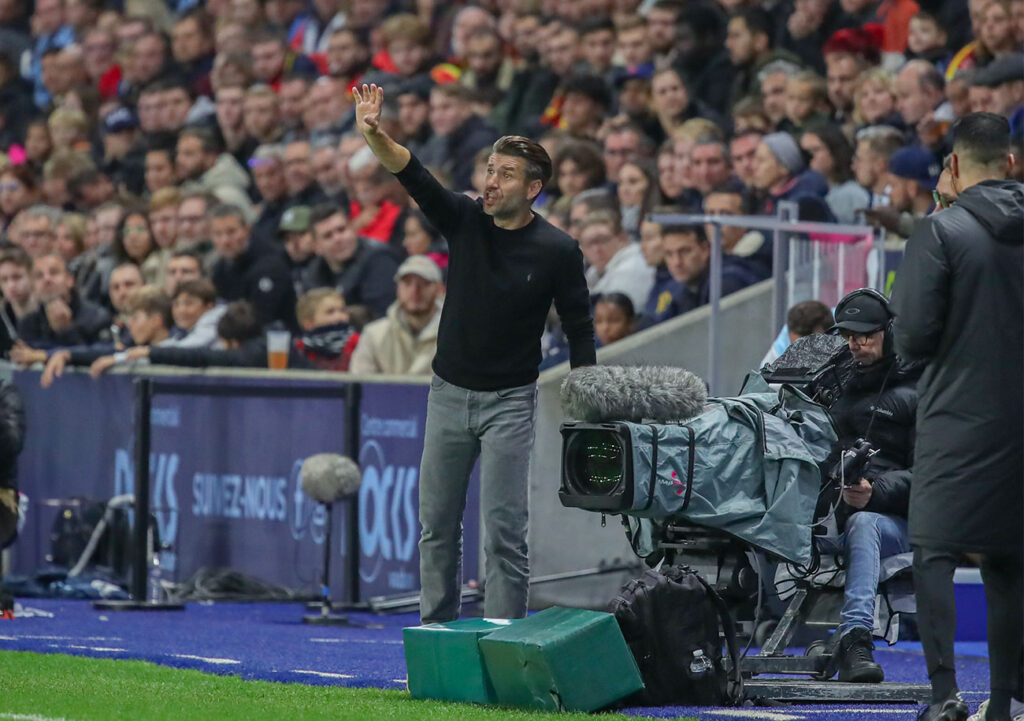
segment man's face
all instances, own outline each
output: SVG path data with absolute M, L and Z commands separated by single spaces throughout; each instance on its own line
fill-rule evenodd
M 131 61 L 132 79 L 139 84 L 144 84 L 156 78 L 163 67 L 166 58 L 163 43 L 159 37 L 149 33 L 136 41 L 133 48 Z
M 495 77 L 502 63 L 502 57 L 499 39 L 495 36 L 482 34 L 471 37 L 467 42 L 466 55 L 467 66 L 479 78 L 490 80 Z
M 322 189 L 332 192 L 336 191 L 340 185 L 340 180 L 337 173 L 336 150 L 332 147 L 319 147 L 312 155 L 312 165 L 315 179 Z
M 109 295 L 111 303 L 118 313 L 124 313 L 127 300 L 132 293 L 143 285 L 143 281 L 140 270 L 135 266 L 120 266 L 111 273 L 109 284 Z
M 618 49 L 621 54 L 624 65 L 628 67 L 647 63 L 651 61 L 651 48 L 648 38 L 647 29 L 644 25 L 618 32 Z
M 678 282 L 689 283 L 699 279 L 707 270 L 710 252 L 709 244 L 699 242 L 695 233 L 675 234 L 662 235 L 662 243 L 665 254 L 665 264 L 671 276 Z
M 184 18 L 172 29 L 172 52 L 176 61 L 180 63 L 190 63 L 199 59 L 211 51 L 210 42 L 203 35 L 195 18 Z
M 303 79 L 294 79 L 282 83 L 279 94 L 281 115 L 284 123 L 294 125 L 300 123 L 302 119 L 306 97 L 310 90 L 309 84 Z
M 284 247 L 291 260 L 296 264 L 301 264 L 307 261 L 315 252 L 315 248 L 312 231 L 307 231 L 303 232 L 287 232 Z
M 175 131 L 184 127 L 191 107 L 191 100 L 185 88 L 172 88 L 163 92 L 163 111 L 164 115 L 163 124 L 164 129 Z
M 277 102 L 274 97 L 263 95 L 246 97 L 243 106 L 243 124 L 246 131 L 253 138 L 264 138 L 269 136 L 273 133 L 278 122 L 279 113 Z
M 582 39 L 581 47 L 583 58 L 587 63 L 593 73 L 603 73 L 610 67 L 615 50 L 615 33 L 610 29 L 601 29 L 586 34 Z
M 852 166 L 856 180 L 863 187 L 870 190 L 876 187 L 884 170 L 884 160 L 873 151 L 867 141 L 859 141 L 853 158 Z
M 429 120 L 430 105 L 419 96 L 411 93 L 406 93 L 398 96 L 398 127 L 405 136 L 416 136 Z
M 244 100 L 244 92 L 241 87 L 234 86 L 220 88 L 216 93 L 216 117 L 221 130 L 237 131 L 241 129 L 242 123 Z M 282 97 L 285 89 L 282 85 Z
M 175 170 L 167 153 L 162 151 L 151 151 L 146 154 L 145 161 L 145 184 L 151 193 L 161 189 L 175 184 Z
M 350 259 L 357 249 L 358 241 L 357 235 L 349 226 L 348 220 L 344 214 L 339 212 L 314 225 L 314 237 L 316 253 L 331 265 L 339 265 Z
M 659 114 L 669 117 L 677 117 L 688 108 L 688 95 L 685 87 L 676 72 L 663 72 L 655 76 L 652 82 L 652 92 L 654 104 Z
M 561 118 L 564 122 L 566 128 L 570 133 L 577 132 L 582 132 L 592 127 L 600 124 L 603 113 L 603 109 L 598 103 L 588 96 L 570 89 L 565 95 L 561 110 Z
M 398 38 L 388 44 L 387 50 L 397 72 L 401 77 L 410 77 L 418 71 L 428 55 L 428 49 L 420 45 L 403 38 Z
M 882 357 L 884 341 L 884 330 L 880 330 L 865 334 L 859 334 L 846 331 L 839 331 L 847 341 L 848 346 L 855 361 L 863 365 L 868 365 L 877 361 Z
M 286 190 L 285 185 L 283 167 L 280 161 L 275 159 L 264 159 L 255 163 L 252 169 L 255 183 L 262 199 L 266 201 L 273 202 L 278 200 L 285 195 Z
M 933 109 L 935 104 L 932 97 L 922 89 L 919 79 L 919 70 L 913 66 L 901 71 L 897 76 L 896 82 L 897 104 L 900 113 L 905 123 L 909 126 L 913 126 L 923 119 L 925 115 Z
M 73 277 L 67 272 L 64 261 L 56 255 L 49 255 L 37 259 L 33 266 L 33 280 L 34 292 L 39 302 L 46 303 L 58 299 L 68 300 L 74 283 Z
M 612 258 L 624 245 L 623 239 L 615 234 L 613 228 L 603 223 L 594 223 L 584 228 L 580 235 L 579 242 L 582 253 L 594 269 L 600 274 L 604 273 L 605 269 Z
M 37 0 L 32 18 L 38 35 L 55 33 L 64 21 L 64 14 L 60 0 Z
M 108 245 L 113 242 L 117 229 L 123 216 L 123 210 L 119 207 L 109 207 L 96 213 L 97 242 L 102 246 Z
M 249 228 L 238 218 L 233 215 L 219 218 L 214 218 L 211 223 L 211 233 L 214 247 L 219 256 L 227 260 L 233 260 L 243 253 L 248 245 Z
M 717 144 L 706 143 L 696 145 L 690 153 L 691 177 L 698 191 L 703 195 L 709 193 L 712 189 L 728 180 L 730 170 L 726 156 L 725 147 Z
M 23 248 L 33 259 L 53 251 L 55 237 L 54 230 L 46 217 L 26 217 L 22 220 L 20 233 Z
M 203 299 L 190 293 L 183 292 L 177 295 L 172 302 L 172 316 L 175 326 L 182 330 L 188 331 L 193 328 L 204 313 L 211 309 L 212 305 L 206 304 Z
M 336 161 L 339 179 L 341 183 L 347 190 L 351 190 L 351 180 L 349 172 L 349 163 L 354 154 L 365 146 L 365 140 L 360 136 L 356 135 L 349 137 L 343 138 L 338 145 Z
M 208 239 L 210 235 L 210 225 L 206 215 L 206 203 L 200 198 L 190 198 L 185 200 L 179 205 L 177 221 L 178 235 L 178 242 L 187 247 Z
M 900 177 L 890 172 L 885 172 L 885 183 L 891 188 L 890 193 L 890 201 L 893 208 L 899 211 L 903 212 L 912 210 L 914 201 L 917 194 L 917 184 L 914 180 Z
M 312 182 L 313 172 L 310 160 L 310 147 L 307 141 L 289 143 L 284 150 L 284 174 L 285 184 L 289 195 L 296 195 L 304 190 Z
M 742 206 L 742 198 L 740 194 L 727 192 L 715 192 L 706 197 L 703 204 L 705 214 L 715 216 L 733 216 L 741 214 Z M 731 226 L 721 226 L 721 238 L 724 252 L 731 252 L 732 249 L 745 233 L 745 229 Z M 709 238 L 713 237 L 714 229 L 712 224 L 705 225 L 705 231 Z
M 360 44 L 350 32 L 337 32 L 329 39 L 326 54 L 329 74 L 334 77 L 348 77 L 364 66 L 368 59 L 367 49 Z
M 745 20 L 741 17 L 734 17 L 729 21 L 725 43 L 732 64 L 738 67 L 746 65 L 755 57 L 754 38 L 747 27 Z
M 144 92 L 140 95 L 137 107 L 140 128 L 146 133 L 153 133 L 163 129 L 163 93 L 157 92 Z
M 651 84 L 649 80 L 638 78 L 625 80 L 619 95 L 619 106 L 621 111 L 629 115 L 634 116 L 645 114 L 650 106 L 651 94 Z
M 827 93 L 829 100 L 834 107 L 845 112 L 852 110 L 859 71 L 859 65 L 853 56 L 845 54 L 832 54 L 826 56 L 827 76 Z
M 192 136 L 184 136 L 179 139 L 177 144 L 176 163 L 177 178 L 181 181 L 198 179 L 212 164 L 212 159 L 204 153 L 200 139 Z
M 831 153 L 828 148 L 819 137 L 811 133 L 804 133 L 800 139 L 800 145 L 803 150 L 811 156 L 810 167 L 827 178 L 830 177 L 834 169 Z
M 429 116 L 431 125 L 435 134 L 445 136 L 449 135 L 459 128 L 469 117 L 472 111 L 468 104 L 460 100 L 437 91 L 433 91 L 430 96 L 430 103 Z
M 733 168 L 737 176 L 745 185 L 750 186 L 753 182 L 756 150 L 760 142 L 760 136 L 752 134 L 742 136 L 732 141 L 730 151 Z
M 675 43 L 676 35 L 676 17 L 674 12 L 668 9 L 652 8 L 648 15 L 648 39 L 655 52 L 660 53 L 668 52 Z
M 542 185 L 539 180 L 527 181 L 525 173 L 525 162 L 522 158 L 499 154 L 492 154 L 488 160 L 483 207 L 485 213 L 496 218 L 514 217 L 524 209 L 529 207 L 540 190 Z
M 386 197 L 386 183 L 380 182 L 377 172 L 379 167 L 377 163 L 371 163 L 355 171 L 351 171 L 349 177 L 353 199 L 363 207 L 375 207 L 380 205 Z
M 285 58 L 285 49 L 277 40 L 258 44 L 252 47 L 253 70 L 256 77 L 261 81 L 268 84 L 275 80 L 282 71 Z
M 431 313 L 435 306 L 440 284 L 429 281 L 413 273 L 407 273 L 399 279 L 397 286 L 397 298 L 400 308 L 407 314 L 413 316 L 420 316 Z
M 154 241 L 159 248 L 165 249 L 173 247 L 176 239 L 177 227 L 177 209 L 171 205 L 154 210 L 149 213 L 150 226 Z
M 33 288 L 29 270 L 15 263 L 8 262 L 0 264 L 0 292 L 4 299 L 19 305 L 25 305 L 31 297 Z
M 199 262 L 196 258 L 185 256 L 173 257 L 168 261 L 165 289 L 168 295 L 173 295 L 175 289 L 180 283 L 198 279 L 202 277 L 202 273 Z
M 94 30 L 86 35 L 83 44 L 83 53 L 86 70 L 92 80 L 97 81 L 110 68 L 114 61 L 114 54 L 116 47 L 116 41 L 108 32 L 101 30 Z
M 764 78 L 761 84 L 764 108 L 772 123 L 777 125 L 786 115 L 786 90 L 788 82 L 788 78 L 785 73 L 777 72 Z
M 545 55 L 546 64 L 556 76 L 563 77 L 568 76 L 578 58 L 579 39 L 576 31 L 570 28 L 562 28 L 548 42 Z

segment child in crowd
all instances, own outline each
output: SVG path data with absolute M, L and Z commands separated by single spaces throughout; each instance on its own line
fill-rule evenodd
M 216 302 L 216 291 L 211 281 L 205 278 L 201 278 L 178 283 L 173 295 L 172 312 L 174 323 L 170 339 L 163 344 L 174 347 L 211 347 L 218 342 L 217 325 L 225 310 L 225 305 L 218 306 Z
M 634 306 L 629 297 L 622 293 L 612 292 L 599 296 L 596 301 L 594 311 L 594 320 L 595 334 L 602 348 L 628 336 L 633 332 L 636 316 Z
M 908 59 L 922 59 L 932 63 L 943 75 L 952 57 L 946 46 L 948 37 L 946 30 L 935 16 L 923 11 L 920 11 L 910 19 L 907 54 Z
M 295 341 L 295 348 L 317 368 L 327 370 L 347 371 L 354 351 L 359 340 L 359 334 L 351 323 L 342 294 L 334 288 L 316 288 L 299 297 L 295 313 L 304 332 Z

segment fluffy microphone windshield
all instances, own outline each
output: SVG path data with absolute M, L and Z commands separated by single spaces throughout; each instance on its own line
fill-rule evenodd
M 303 463 L 300 474 L 302 489 L 310 497 L 323 504 L 330 504 L 347 496 L 355 494 L 358 490 L 361 482 L 361 473 L 356 463 L 349 458 L 338 454 L 322 453 L 308 457 Z
M 616 420 L 637 421 L 644 419 L 663 423 L 685 420 L 701 413 L 707 401 L 707 391 L 704 382 L 694 374 L 682 368 L 647 366 L 626 367 L 608 366 L 588 366 L 572 370 L 561 386 L 561 402 L 563 411 L 568 417 L 587 422 L 600 422 Z

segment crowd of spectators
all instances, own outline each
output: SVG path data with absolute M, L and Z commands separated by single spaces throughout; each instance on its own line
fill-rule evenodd
M 648 223 L 651 211 L 740 215 L 773 214 L 781 201 L 794 201 L 805 220 L 877 223 L 902 238 L 933 205 L 953 119 L 977 110 L 1009 117 L 1017 148 L 1024 128 L 1024 0 L 318 0 L 0 0 L 0 351 L 19 363 L 46 362 L 49 380 L 69 363 L 92 365 L 94 372 L 137 358 L 191 365 L 265 365 L 264 328 L 287 328 L 295 338 L 291 366 L 374 373 L 429 373 L 448 261 L 446 242 L 354 131 L 353 86 L 373 82 L 385 89 L 381 123 L 450 189 L 480 195 L 490 147 L 504 133 L 536 137 L 553 157 L 554 174 L 534 208 L 578 240 L 587 264 L 599 343 L 606 344 L 708 302 L 709 227 Z M 724 229 L 723 293 L 743 288 L 771 275 L 771 240 L 755 229 Z M 555 328 L 546 335 L 546 363 L 565 355 Z

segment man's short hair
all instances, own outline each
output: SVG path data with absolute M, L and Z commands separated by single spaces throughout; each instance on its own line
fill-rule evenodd
M 342 206 L 334 203 L 321 203 L 313 207 L 310 216 L 309 227 L 314 228 L 317 224 L 322 223 L 336 214 L 340 213 L 348 219 L 348 214 Z
M 672 235 L 691 235 L 695 236 L 698 243 L 702 245 L 707 244 L 708 240 L 704 226 L 700 225 L 666 224 L 661 227 L 660 236 L 664 237 Z
M 870 150 L 877 155 L 887 158 L 904 145 L 904 137 L 896 128 L 889 126 L 870 126 L 858 131 L 856 138 L 857 142 L 865 142 Z
M 41 204 L 36 204 L 23 211 L 22 218 L 25 219 L 46 218 L 49 222 L 51 231 L 55 233 L 58 223 L 59 225 L 62 215 L 62 211 L 52 206 Z
M 177 284 L 173 293 L 172 299 L 177 299 L 179 295 L 187 294 L 198 298 L 206 305 L 212 305 L 216 300 L 216 290 L 212 282 L 206 278 L 199 278 L 192 280 L 184 281 Z
M 410 13 L 400 13 L 389 18 L 380 25 L 379 31 L 384 47 L 397 40 L 405 40 L 415 45 L 424 46 L 429 45 L 431 33 L 429 27 L 423 23 L 417 15 Z
M 251 304 L 246 301 L 236 301 L 229 304 L 217 325 L 218 336 L 225 341 L 235 341 L 242 343 L 257 337 L 262 333 L 262 327 Z
M 774 30 L 774 25 L 770 14 L 762 8 L 756 7 L 743 9 L 733 16 L 742 19 L 747 30 L 752 35 L 762 34 L 767 36 L 770 42 L 775 37 Z
M 592 212 L 598 210 L 610 210 L 618 212 L 619 208 L 618 197 L 607 188 L 602 187 L 600 188 L 592 188 L 582 191 L 575 196 L 570 204 L 570 210 L 582 205 L 586 206 L 588 212 Z
M 171 187 L 161 188 L 153 193 L 148 204 L 148 212 L 152 213 L 169 207 L 176 208 L 180 205 L 181 199 L 181 194 L 178 187 Z
M 577 30 L 581 38 L 596 32 L 607 31 L 615 33 L 616 28 L 612 20 L 606 16 L 602 15 L 593 15 L 583 19 L 578 23 Z
M 193 248 L 178 248 L 172 252 L 170 258 L 171 260 L 184 257 L 190 258 L 194 260 L 199 268 L 201 274 L 205 275 L 205 270 L 202 256 L 199 251 Z
M 594 225 L 606 225 L 611 228 L 613 235 L 618 235 L 621 231 L 621 219 L 619 213 L 609 209 L 600 209 L 589 212 L 583 219 L 580 224 L 579 231 L 582 235 L 582 231 Z
M 200 141 L 202 152 L 218 155 L 223 152 L 223 145 L 215 134 L 206 128 L 196 127 L 189 127 L 181 131 L 179 135 L 179 141 L 183 138 L 191 137 Z
M 0 265 L 8 263 L 16 265 L 31 273 L 32 265 L 32 260 L 26 251 L 19 247 L 11 247 L 0 252 Z
M 986 112 L 976 112 L 965 116 L 955 121 L 952 127 L 953 145 L 953 152 L 969 164 L 980 166 L 988 166 L 1003 162 L 1011 151 L 1009 122 L 1004 116 Z
M 471 87 L 457 83 L 449 83 L 441 85 L 434 85 L 431 89 L 431 93 L 437 93 L 444 96 L 466 104 L 471 104 L 477 101 L 479 97 L 476 91 Z
M 219 203 L 207 210 L 207 215 L 211 221 L 228 217 L 233 217 L 238 219 L 239 223 L 243 226 L 249 226 L 245 214 L 238 206 L 227 203 Z
M 190 200 L 199 199 L 204 201 L 206 209 L 208 210 L 218 204 L 218 200 L 209 190 L 197 189 L 182 192 L 180 198 L 180 204 Z
M 796 304 L 790 308 L 787 314 L 787 324 L 790 332 L 800 337 L 808 336 L 816 332 L 823 332 L 830 328 L 835 322 L 832 312 L 824 303 L 814 300 L 808 300 Z
M 525 176 L 528 181 L 539 180 L 545 185 L 550 180 L 552 173 L 552 161 L 546 150 L 538 143 L 524 136 L 512 135 L 507 135 L 498 139 L 492 146 L 492 153 L 522 158 L 525 162 Z
M 159 286 L 148 285 L 137 289 L 129 297 L 126 304 L 126 309 L 129 314 L 141 311 L 148 315 L 157 315 L 161 317 L 165 328 L 170 329 L 173 325 L 171 309 L 171 300 Z
M 322 288 L 315 288 L 305 293 L 298 299 L 296 307 L 296 315 L 300 323 L 312 322 L 317 309 L 324 300 L 336 297 L 340 299 L 344 305 L 344 298 L 341 292 L 335 288 L 324 287 Z

